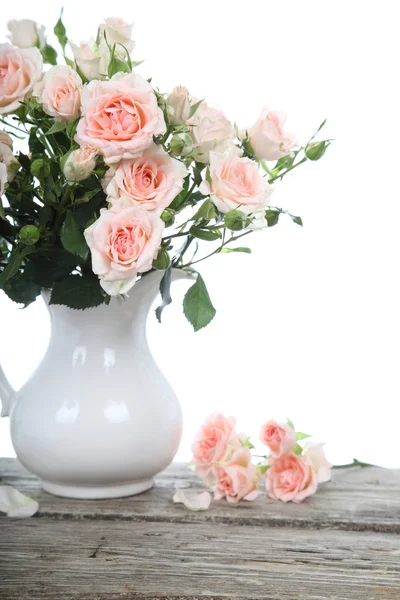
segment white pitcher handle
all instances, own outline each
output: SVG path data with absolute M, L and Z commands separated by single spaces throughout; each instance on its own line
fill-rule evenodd
M 5 375 L 0 365 L 0 397 L 2 404 L 1 414 L 0 416 L 3 417 L 9 416 L 15 392 Z

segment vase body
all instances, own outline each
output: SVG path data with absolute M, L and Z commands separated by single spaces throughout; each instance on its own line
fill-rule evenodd
M 146 339 L 146 321 L 149 309 L 158 292 L 161 273 L 152 272 L 141 279 L 131 290 L 128 298 L 112 298 L 110 304 L 81 311 L 73 310 L 63 306 L 49 306 L 51 318 L 51 340 L 46 354 L 37 370 L 17 394 L 11 410 L 11 434 L 13 445 L 20 462 L 40 479 L 45 490 L 56 495 L 79 498 L 103 498 L 120 497 L 139 493 L 151 487 L 153 477 L 171 462 L 179 446 L 182 428 L 181 409 L 176 395 L 153 359 Z

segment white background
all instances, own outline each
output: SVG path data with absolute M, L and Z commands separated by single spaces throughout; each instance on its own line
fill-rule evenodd
M 397 2 L 339 1 L 229 1 L 201 0 L 195 3 L 184 0 L 88 2 L 64 0 L 64 20 L 70 37 L 77 41 L 96 34 L 97 23 L 109 15 L 135 21 L 136 59 L 147 59 L 138 70 L 166 93 L 178 84 L 186 85 L 195 96 L 206 98 L 224 109 L 228 117 L 243 126 L 253 123 L 264 104 L 288 111 L 290 127 L 304 143 L 326 116 L 328 121 L 324 135 L 337 140 L 321 162 L 306 165 L 275 188 L 274 202 L 303 217 L 304 229 L 284 220 L 278 227 L 245 238 L 254 251 L 252 255 L 220 255 L 202 264 L 202 273 L 218 312 L 209 328 L 193 335 L 180 310 L 183 289 L 177 284 L 174 306 L 165 311 L 164 325 L 159 326 L 150 314 L 149 331 L 156 358 L 179 394 L 184 409 L 185 432 L 178 458 L 190 458 L 190 442 L 201 421 L 215 408 L 237 417 L 240 428 L 256 435 L 261 422 L 269 417 L 290 418 L 300 430 L 314 433 L 325 442 L 329 459 L 338 464 L 354 458 L 387 466 L 400 467 L 399 436 L 399 236 L 400 212 L 399 179 L 400 99 L 398 89 L 400 47 L 398 33 Z M 14 386 L 20 387 L 44 354 L 49 334 L 49 322 L 41 301 L 22 311 L 0 294 L 0 361 Z M 58 18 L 61 2 L 2 2 L 1 19 L 4 34 L 8 18 L 34 18 L 50 30 Z M 7 419 L 0 421 L 0 455 L 12 455 Z

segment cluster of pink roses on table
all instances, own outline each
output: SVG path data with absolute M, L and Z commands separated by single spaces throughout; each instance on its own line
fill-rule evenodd
M 263 424 L 260 431 L 260 442 L 269 448 L 269 454 L 262 457 L 262 461 L 254 465 L 251 451 L 254 447 L 247 436 L 236 431 L 234 419 L 227 417 L 220 413 L 214 413 L 207 419 L 198 432 L 192 445 L 193 458 L 192 463 L 196 472 L 206 484 L 214 488 L 214 499 L 225 498 L 228 502 L 237 504 L 240 500 L 252 501 L 260 494 L 260 482 L 264 479 L 265 493 L 270 499 L 298 503 L 316 492 L 319 484 L 329 481 L 331 474 L 331 465 L 326 458 L 322 444 L 305 442 L 310 436 L 304 433 L 296 432 L 291 422 L 279 423 L 274 420 L 270 420 Z

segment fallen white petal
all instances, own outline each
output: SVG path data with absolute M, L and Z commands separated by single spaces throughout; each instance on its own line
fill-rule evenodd
M 8 517 L 19 518 L 24 518 L 33 516 L 38 510 L 39 506 L 37 502 L 31 498 L 23 494 L 13 487 L 6 485 L 0 485 L 0 511 L 6 513 Z
M 175 493 L 173 499 L 173 503 L 182 503 L 189 509 L 193 511 L 197 511 L 206 510 L 209 508 L 211 501 L 211 494 L 206 491 L 198 493 L 186 492 L 182 489 L 178 489 Z

